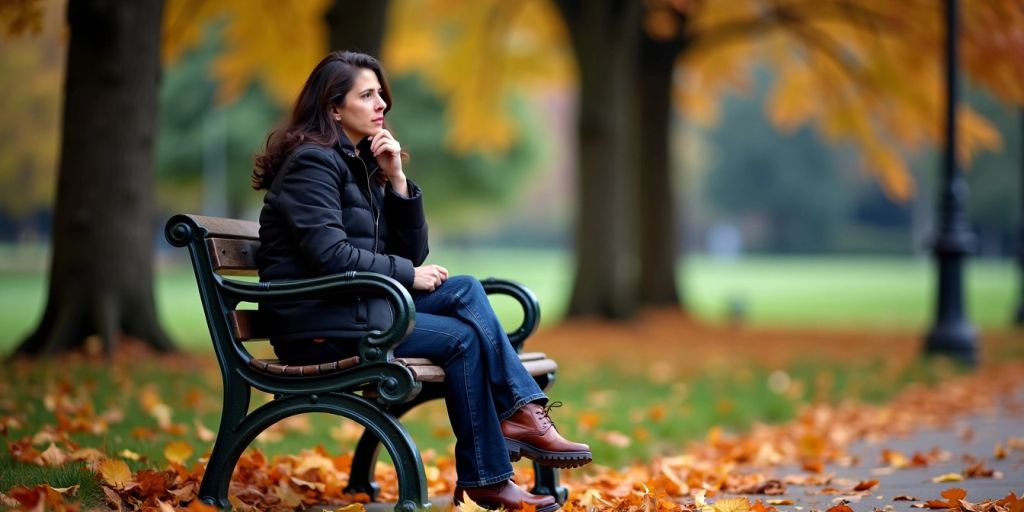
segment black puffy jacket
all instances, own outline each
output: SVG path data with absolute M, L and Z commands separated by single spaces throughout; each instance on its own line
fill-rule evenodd
M 346 138 L 333 147 L 304 144 L 295 149 L 283 164 L 266 194 L 259 220 L 261 245 L 256 257 L 261 282 L 307 278 L 353 271 L 370 271 L 390 276 L 411 289 L 415 267 L 422 264 L 428 254 L 427 233 L 421 191 L 410 179 L 408 199 L 397 195 L 389 185 L 381 186 L 375 176 L 379 169 L 369 149 L 368 139 L 361 142 L 359 156 Z M 344 299 L 312 300 L 261 304 L 260 309 L 268 318 L 272 327 L 271 340 L 275 345 L 298 340 L 353 338 L 370 329 L 386 329 L 391 323 L 392 311 L 383 298 L 358 296 Z

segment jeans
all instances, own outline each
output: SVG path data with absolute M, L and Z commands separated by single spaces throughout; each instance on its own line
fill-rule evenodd
M 513 473 L 500 423 L 525 404 L 533 402 L 546 404 L 547 398 L 521 363 L 493 310 L 479 281 L 471 276 L 453 276 L 432 292 L 413 291 L 412 295 L 416 309 L 414 332 L 394 350 L 395 357 L 414 358 L 428 358 L 444 368 L 446 377 L 444 399 L 456 439 L 455 453 L 459 487 L 476 487 L 502 482 L 512 477 Z M 301 350 L 304 359 L 312 355 L 309 350 L 318 351 L 314 358 L 324 361 L 335 360 L 351 355 L 353 346 L 336 346 L 328 342 L 288 348 Z M 278 346 L 279 358 L 283 354 Z

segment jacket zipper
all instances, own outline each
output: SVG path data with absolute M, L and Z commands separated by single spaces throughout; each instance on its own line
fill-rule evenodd
M 364 161 L 360 158 L 356 157 L 364 168 L 364 172 L 367 177 L 367 192 L 371 208 L 374 214 L 374 235 L 373 252 L 377 254 L 378 250 L 379 225 L 380 209 L 375 205 L 374 196 L 371 184 L 371 176 L 378 171 L 380 167 L 376 167 L 372 172 L 368 170 Z

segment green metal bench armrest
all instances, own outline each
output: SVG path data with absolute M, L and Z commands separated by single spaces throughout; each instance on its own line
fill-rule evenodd
M 360 364 L 392 360 L 392 350 L 409 335 L 415 327 L 414 306 L 411 296 L 404 286 L 388 276 L 369 272 L 347 272 L 340 274 L 306 279 L 275 282 L 250 282 L 227 279 L 221 276 L 216 276 L 217 283 L 225 297 L 237 302 L 228 306 L 232 308 L 240 301 L 255 303 L 307 299 L 319 299 L 351 293 L 364 293 L 382 296 L 391 306 L 394 313 L 394 321 L 386 331 L 371 331 L 359 341 Z
M 529 289 L 518 283 L 503 279 L 489 278 L 481 281 L 485 291 L 489 295 L 508 295 L 517 301 L 523 309 L 523 320 L 518 328 L 508 333 L 509 340 L 517 352 L 521 352 L 526 339 L 536 330 L 540 322 L 540 307 L 537 298 Z

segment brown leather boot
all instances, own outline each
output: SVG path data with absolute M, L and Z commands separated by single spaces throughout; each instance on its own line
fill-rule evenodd
M 561 507 L 553 497 L 545 495 L 536 495 L 525 491 L 510 480 L 496 484 L 483 487 L 472 487 L 464 488 L 456 486 L 454 494 L 455 505 L 460 505 L 464 500 L 464 494 L 482 507 L 490 510 L 503 509 L 509 511 L 521 509 L 523 504 L 533 505 L 537 512 L 552 512 Z
M 592 456 L 589 445 L 567 441 L 557 431 L 548 413 L 550 407 L 560 407 L 562 402 L 555 402 L 547 407 L 532 403 L 525 405 L 500 424 L 505 438 L 511 460 L 516 461 L 524 456 L 542 465 L 560 468 L 570 468 L 582 466 L 592 461 Z

